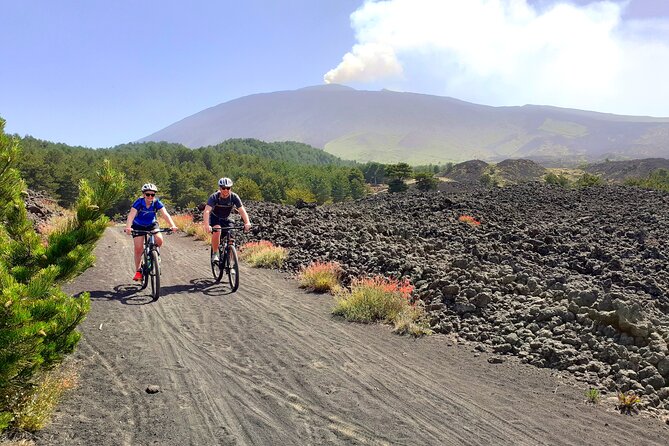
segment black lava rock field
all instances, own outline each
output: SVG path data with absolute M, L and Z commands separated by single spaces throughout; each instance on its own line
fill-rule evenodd
M 669 409 L 669 252 L 666 241 L 669 230 L 669 194 L 619 186 L 607 186 L 573 190 L 535 183 L 488 189 L 466 188 L 427 193 L 379 194 L 352 202 L 308 208 L 259 203 L 246 203 L 256 230 L 245 239 L 266 240 L 290 249 L 286 269 L 296 271 L 314 261 L 338 261 L 344 269 L 346 282 L 353 277 L 374 274 L 409 278 L 416 288 L 415 294 L 424 304 L 435 332 L 451 333 L 477 344 L 477 350 L 515 356 L 532 365 L 568 371 L 592 386 L 609 391 L 636 391 L 647 408 Z M 462 222 L 461 216 L 471 217 L 476 221 Z

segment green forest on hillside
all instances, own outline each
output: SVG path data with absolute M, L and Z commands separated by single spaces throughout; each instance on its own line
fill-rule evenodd
M 217 145 L 192 150 L 179 144 L 155 142 L 125 144 L 109 149 L 92 149 L 39 140 L 28 136 L 21 139 L 22 155 L 17 167 L 30 188 L 47 192 L 68 208 L 76 199 L 78 180 L 91 179 L 104 159 L 108 159 L 113 167 L 126 175 L 127 185 L 118 204 L 108 212 L 124 214 L 138 194 L 140 186 L 149 181 L 159 186 L 159 196 L 171 205 L 181 208 L 191 207 L 203 202 L 217 187 L 217 179 L 226 175 L 235 181 L 234 190 L 245 200 L 259 200 L 293 204 L 299 199 L 308 202 L 327 203 L 359 198 L 367 193 L 363 171 L 376 177 L 383 176 L 383 165 L 355 165 L 304 144 L 291 142 L 269 143 L 251 139 L 233 139 Z

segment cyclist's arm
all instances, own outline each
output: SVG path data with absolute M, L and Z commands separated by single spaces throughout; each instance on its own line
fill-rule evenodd
M 206 205 L 203 214 L 203 224 L 205 231 L 210 232 L 211 232 L 211 228 L 209 225 L 209 219 L 212 208 L 210 205 Z
M 248 230 L 251 226 L 248 214 L 245 209 L 244 206 L 240 206 L 242 207 L 237 208 L 238 211 L 241 216 L 244 223 L 245 228 L 243 229 Z
M 130 212 L 127 219 L 125 231 L 126 233 L 130 233 L 131 231 L 132 222 L 137 214 L 137 209 L 135 208 L 131 208 Z
M 164 217 L 168 222 L 170 224 L 170 228 L 174 231 L 178 230 L 177 229 L 176 225 L 172 218 L 165 207 L 164 206 L 161 210 Z

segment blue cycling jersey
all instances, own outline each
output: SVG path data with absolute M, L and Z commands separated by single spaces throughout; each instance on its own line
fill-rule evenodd
M 152 202 L 148 208 L 146 205 L 145 199 L 142 197 L 133 202 L 132 208 L 137 209 L 137 214 L 134 219 L 133 223 L 138 225 L 147 226 L 151 225 L 157 221 L 157 212 L 164 207 L 164 206 L 157 197 Z

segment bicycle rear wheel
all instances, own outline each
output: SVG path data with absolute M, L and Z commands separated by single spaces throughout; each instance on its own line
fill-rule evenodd
M 228 280 L 232 291 L 233 292 L 237 291 L 239 284 L 239 272 L 238 259 L 236 250 L 234 246 L 228 246 L 228 254 L 226 257 L 226 271 L 228 276 Z
M 150 255 L 151 259 L 151 268 L 149 272 L 150 279 L 152 291 L 152 296 L 154 301 L 157 301 L 159 299 L 160 291 L 160 266 L 158 260 L 158 255 L 156 251 L 151 251 Z
M 213 276 L 216 282 L 220 282 L 223 275 L 224 269 L 222 265 L 224 260 L 221 252 L 219 250 L 219 261 L 216 262 L 212 260 L 211 265 Z M 210 248 L 210 259 L 213 254 L 213 250 L 214 249 Z

